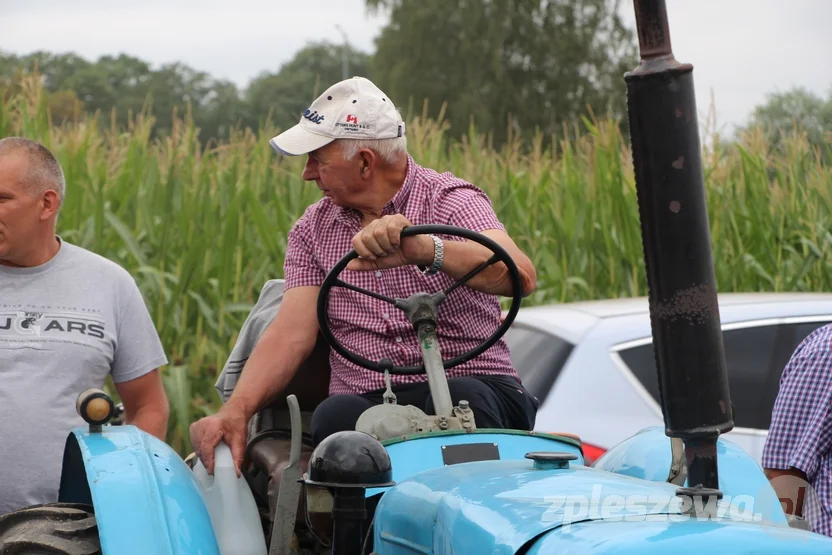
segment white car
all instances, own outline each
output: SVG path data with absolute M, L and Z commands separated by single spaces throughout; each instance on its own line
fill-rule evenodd
M 541 402 L 535 426 L 535 431 L 566 432 L 580 436 L 590 462 L 618 443 L 648 426 L 665 426 L 659 402 L 658 379 L 652 345 L 648 300 L 644 297 L 568 303 L 522 308 L 505 337 L 511 351 L 513 362 L 525 385 Z M 832 322 L 832 294 L 798 293 L 734 293 L 718 295 L 731 399 L 735 407 L 734 429 L 722 437 L 737 444 L 760 463 L 781 373 L 798 344 L 816 328 Z

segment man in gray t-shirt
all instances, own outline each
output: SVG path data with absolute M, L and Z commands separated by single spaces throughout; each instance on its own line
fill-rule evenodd
M 120 266 L 100 256 L 62 240 L 55 233 L 56 213 L 63 200 L 65 185 L 61 167 L 49 151 L 37 143 L 19 138 L 0 139 L 0 381 L 0 514 L 36 504 L 57 501 L 64 443 L 72 427 L 86 425 L 75 411 L 75 399 L 84 389 L 101 387 L 110 374 L 125 407 L 126 421 L 164 440 L 169 408 L 158 370 L 168 361 L 143 299 L 133 278 Z

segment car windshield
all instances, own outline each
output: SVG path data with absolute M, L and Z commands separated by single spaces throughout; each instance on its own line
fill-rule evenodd
M 521 325 L 515 324 L 506 333 L 504 337 L 510 349 L 512 362 L 520 377 L 523 384 L 529 392 L 543 402 L 573 349 L 573 344 L 554 334 L 525 327 Z

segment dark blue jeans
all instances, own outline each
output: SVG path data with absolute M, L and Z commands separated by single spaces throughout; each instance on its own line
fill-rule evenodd
M 519 429 L 529 431 L 533 429 L 539 404 L 538 399 L 530 394 L 521 383 L 512 377 L 503 375 L 479 375 L 470 377 L 448 378 L 448 384 L 451 397 L 455 405 L 462 399 L 467 400 L 474 415 L 477 428 Z M 367 409 L 383 402 L 384 389 L 380 389 L 358 395 L 335 395 L 328 398 L 317 407 L 312 416 L 312 437 L 316 445 L 326 437 L 340 431 L 354 430 L 358 418 Z M 399 405 L 412 405 L 422 409 L 428 414 L 436 414 L 427 381 L 419 383 L 392 386 Z

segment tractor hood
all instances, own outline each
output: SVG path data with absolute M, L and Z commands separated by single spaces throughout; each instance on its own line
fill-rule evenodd
M 526 555 L 552 555 L 566 553 L 591 553 L 595 555 L 663 555 L 669 553 L 679 554 L 728 553 L 735 555 L 781 555 L 787 553 L 799 553 L 803 555 L 825 554 L 832 553 L 832 538 L 788 527 L 728 520 L 719 522 L 700 520 L 692 517 L 684 521 L 673 522 L 673 518 L 652 522 L 644 520 L 639 522 L 615 521 L 587 521 L 551 530 L 532 543 Z
M 805 540 L 807 546 L 820 540 L 764 518 L 754 523 L 754 496 L 747 496 L 738 503 L 725 498 L 719 509 L 723 518 L 719 523 L 697 522 L 684 514 L 674 485 L 614 474 L 579 465 L 556 469 L 537 469 L 529 459 L 475 462 L 448 466 L 419 473 L 389 489 L 379 501 L 374 525 L 375 547 L 380 554 L 391 552 L 395 546 L 406 547 L 414 552 L 441 554 L 462 553 L 513 554 L 532 545 L 538 554 L 561 552 L 565 548 L 588 548 L 606 538 L 612 552 L 619 552 L 633 538 L 639 552 L 652 545 L 656 536 L 682 538 L 689 534 L 698 534 L 697 545 L 719 548 L 710 538 L 743 537 L 743 542 L 751 544 L 749 538 L 764 537 L 779 549 Z M 688 540 L 676 538 L 674 544 L 687 545 Z M 829 543 L 822 542 L 823 549 L 830 550 Z

